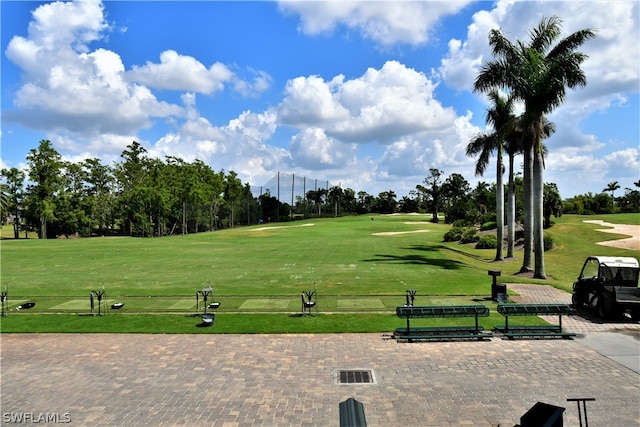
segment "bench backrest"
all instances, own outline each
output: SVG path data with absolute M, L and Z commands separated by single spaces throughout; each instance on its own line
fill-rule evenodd
M 462 305 L 460 306 L 400 306 L 396 308 L 396 313 L 399 318 L 435 318 L 458 317 L 489 317 L 489 308 L 483 305 Z
M 554 315 L 571 314 L 572 310 L 570 306 L 566 304 L 498 304 L 497 310 L 500 314 L 510 316 L 519 316 L 542 315 Z

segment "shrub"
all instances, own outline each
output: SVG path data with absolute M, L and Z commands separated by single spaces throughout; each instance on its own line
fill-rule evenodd
M 547 251 L 552 249 L 554 245 L 553 238 L 550 236 L 545 234 L 543 239 L 544 251 Z
M 481 231 L 492 230 L 497 228 L 497 223 L 494 221 L 489 221 L 491 222 L 486 222 L 481 225 L 480 230 Z
M 479 238 L 477 234 L 477 229 L 474 227 L 469 227 L 465 229 L 464 230 L 462 234 L 461 243 L 471 243 L 478 242 Z
M 497 248 L 497 239 L 495 235 L 491 234 L 487 234 L 480 237 L 475 247 L 477 249 L 493 249 Z
M 453 228 L 457 228 L 461 229 L 467 225 L 466 221 L 464 220 L 457 220 L 453 222 L 452 226 Z
M 451 229 L 444 234 L 443 239 L 444 242 L 448 242 L 459 241 L 462 237 L 462 228 L 458 227 L 452 227 Z

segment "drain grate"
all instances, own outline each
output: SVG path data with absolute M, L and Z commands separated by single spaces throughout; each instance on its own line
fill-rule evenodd
M 340 370 L 337 374 L 336 379 L 338 384 L 371 384 L 375 383 L 373 374 L 372 370 Z

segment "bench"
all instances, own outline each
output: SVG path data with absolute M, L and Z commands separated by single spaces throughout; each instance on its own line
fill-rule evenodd
M 497 311 L 505 317 L 505 325 L 496 326 L 495 329 L 500 332 L 507 338 L 521 338 L 528 337 L 532 338 L 539 337 L 559 337 L 567 339 L 577 336 L 575 333 L 565 332 L 562 329 L 562 316 L 574 314 L 572 308 L 566 304 L 513 304 L 498 304 Z M 509 316 L 542 316 L 544 315 L 558 315 L 559 321 L 557 325 L 552 324 L 548 325 L 509 325 Z
M 406 327 L 396 329 L 393 335 L 397 340 L 405 340 L 410 342 L 414 340 L 471 339 L 476 339 L 481 340 L 492 336 L 491 332 L 485 333 L 478 323 L 478 317 L 489 317 L 489 308 L 483 305 L 463 305 L 459 306 L 400 306 L 396 308 L 396 313 L 399 318 L 406 319 Z M 475 318 L 475 325 L 463 326 L 442 326 L 420 327 L 411 327 L 410 323 L 410 319 L 421 318 L 463 318 L 465 317 L 471 317 Z

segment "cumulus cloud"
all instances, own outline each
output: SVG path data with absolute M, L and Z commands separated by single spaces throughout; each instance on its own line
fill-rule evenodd
M 299 133 L 291 138 L 290 147 L 292 158 L 296 165 L 313 170 L 347 167 L 350 175 L 363 174 L 356 180 L 361 183 L 375 180 L 381 186 L 385 181 L 401 187 L 404 181 L 414 183 L 407 188 L 397 189 L 409 191 L 427 175 L 432 167 L 444 168 L 449 172 L 462 172 L 471 168 L 472 160 L 466 157 L 465 150 L 468 140 L 480 130 L 472 124 L 472 113 L 459 116 L 450 108 L 445 107 L 433 96 L 436 85 L 426 76 L 396 61 L 389 61 L 379 69 L 368 69 L 362 76 L 349 80 L 340 75 L 327 82 L 317 76 L 299 77 L 288 83 L 284 98 L 278 109 L 280 122 L 298 129 Z
M 251 80 L 244 80 L 235 72 L 223 63 L 216 62 L 208 68 L 194 57 L 180 54 L 173 50 L 166 50 L 160 54 L 160 63 L 155 63 L 148 61 L 142 66 L 134 65 L 127 74 L 127 78 L 131 81 L 140 83 L 155 89 L 166 90 L 187 91 L 205 94 L 212 94 L 225 89 L 226 84 L 238 93 L 245 97 L 256 96 L 270 88 L 272 77 L 266 72 L 249 68 L 246 72 Z
M 182 97 L 187 112 L 186 118 L 175 131 L 169 132 L 159 139 L 149 150 L 150 155 L 156 157 L 175 156 L 190 162 L 198 159 L 205 162 L 215 169 L 232 170 L 251 182 L 259 182 L 271 177 L 280 165 L 286 164 L 290 154 L 285 150 L 270 146 L 268 141 L 277 129 L 277 116 L 272 109 L 259 113 L 246 111 L 222 126 L 215 126 L 196 109 L 196 94 L 188 93 Z
M 22 124 L 30 128 L 48 131 L 70 132 L 93 137 L 102 134 L 131 135 L 140 129 L 150 126 L 150 117 L 165 117 L 182 113 L 179 107 L 158 100 L 147 87 L 128 83 L 124 77 L 124 66 L 119 55 L 114 52 L 100 48 L 89 52 L 88 43 L 99 39 L 106 28 L 102 5 L 94 0 L 69 3 L 52 3 L 43 5 L 34 10 L 27 37 L 15 36 L 10 40 L 6 50 L 7 57 L 22 69 L 25 83 L 17 90 L 14 102 L 16 109 L 4 112 L 6 118 Z
M 278 4 L 283 13 L 300 15 L 300 21 L 299 30 L 308 35 L 315 35 L 332 32 L 337 26 L 343 26 L 350 30 L 358 31 L 364 37 L 372 40 L 382 46 L 389 46 L 400 43 L 415 45 L 424 44 L 428 39 L 434 27 L 443 17 L 454 14 L 471 2 L 467 0 L 427 2 L 420 1 L 402 2 L 402 8 L 395 2 L 369 1 L 338 1 L 320 2 L 298 1 L 283 1 Z
M 22 72 L 23 82 L 16 92 L 13 101 L 15 108 L 3 111 L 3 119 L 31 128 L 44 131 L 57 148 L 72 156 L 98 156 L 107 159 L 118 153 L 134 140 L 141 131 L 152 127 L 158 118 L 173 122 L 194 113 L 195 93 L 211 94 L 224 89 L 228 85 L 243 96 L 254 96 L 271 87 L 271 77 L 265 72 L 253 69 L 243 70 L 249 80 L 243 79 L 224 64 L 217 62 L 207 68 L 195 58 L 169 49 L 161 53 L 159 63 L 148 62 L 141 66 L 134 65 L 128 72 L 119 54 L 105 48 L 91 49 L 91 43 L 103 40 L 112 27 L 107 23 L 102 2 L 90 1 L 58 2 L 41 5 L 34 10 L 26 37 L 15 36 L 9 41 L 5 54 Z M 209 139 L 202 137 L 195 153 L 214 153 L 220 149 L 210 137 L 220 132 L 199 116 L 195 119 L 187 118 L 182 128 L 191 136 L 206 134 Z M 156 89 L 188 92 L 183 98 L 184 106 L 160 100 L 154 93 Z M 157 143 L 159 147 L 170 147 L 176 136 L 169 133 Z
M 291 138 L 290 145 L 290 149 L 293 161 L 299 166 L 310 170 L 332 168 L 344 168 L 349 162 L 354 160 L 355 150 L 354 144 L 346 144 L 327 136 L 323 130 L 319 128 L 308 128 Z
M 445 107 L 433 97 L 433 93 L 436 85 L 423 74 L 407 67 L 396 61 L 388 61 L 380 70 L 368 69 L 361 77 L 351 80 L 345 80 L 343 76 L 338 76 L 327 82 L 317 76 L 299 77 L 288 83 L 285 93 L 285 97 L 279 107 L 280 118 L 283 123 L 300 128 L 317 126 L 323 128 L 326 134 L 346 142 L 368 142 L 375 141 L 387 143 L 401 136 L 425 131 L 436 132 L 444 132 L 457 119 L 453 109 Z
M 232 79 L 233 73 L 223 64 L 217 62 L 207 68 L 200 62 L 191 56 L 181 55 L 173 50 L 168 50 L 161 53 L 159 65 L 148 61 L 144 66 L 133 66 L 132 70 L 128 72 L 128 78 L 154 88 L 185 91 L 190 91 L 208 94 L 224 89 L 224 84 Z
M 578 49 L 590 56 L 583 64 L 588 83 L 586 87 L 568 95 L 566 108 L 584 108 L 583 102 L 598 98 L 596 102 L 590 103 L 590 112 L 619 98 L 619 92 L 637 91 L 640 78 L 640 52 L 636 49 L 628 49 L 628 46 L 635 46 L 640 36 L 640 28 L 636 18 L 638 14 L 638 2 L 608 2 L 604 14 L 602 2 L 576 1 L 565 1 L 561 2 L 543 1 L 514 2 L 506 0 L 500 0 L 493 9 L 480 11 L 474 14 L 472 21 L 467 30 L 466 40 L 450 40 L 449 45 L 449 52 L 442 60 L 438 71 L 447 85 L 460 90 L 471 90 L 481 65 L 493 57 L 488 42 L 488 34 L 491 29 L 500 29 L 510 39 L 528 40 L 527 31 L 537 25 L 541 18 L 556 15 L 563 19 L 563 37 L 581 29 L 590 28 L 596 31 L 597 37 L 586 42 Z

